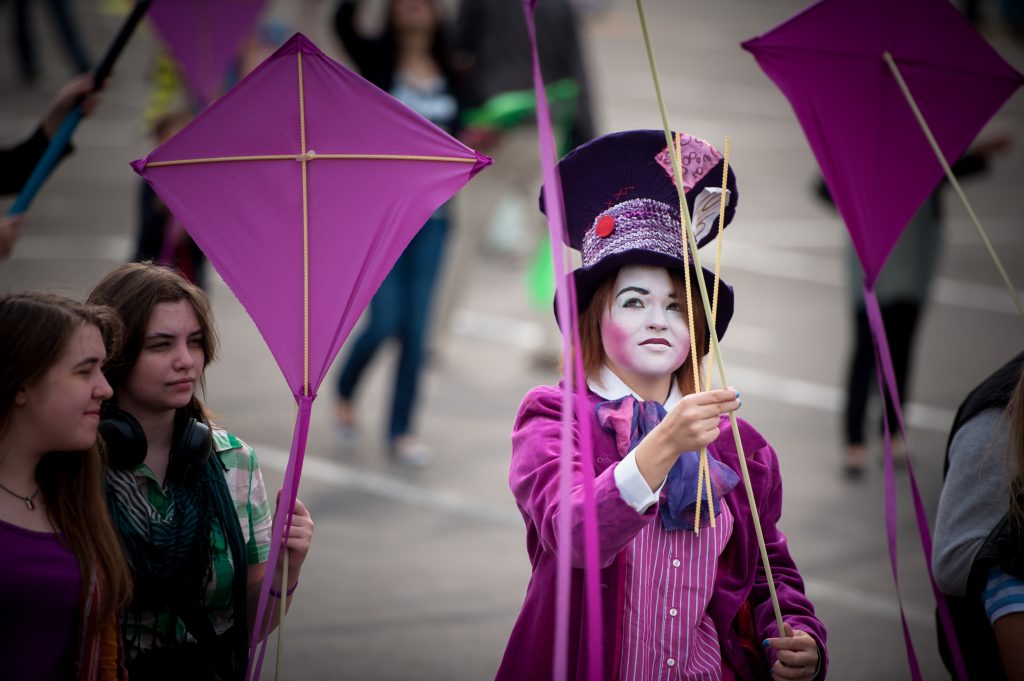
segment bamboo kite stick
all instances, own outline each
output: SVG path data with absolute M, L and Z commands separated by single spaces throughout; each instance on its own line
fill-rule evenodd
M 1001 261 L 952 171 L 908 87 L 896 63 L 889 51 L 884 51 L 883 57 L 930 145 L 947 177 L 967 211 L 984 245 L 987 249 L 995 264 L 997 269 L 1009 291 L 1018 311 L 1024 317 L 1024 307 Z
M 784 625 L 761 527 L 760 519 L 752 489 L 735 413 L 730 412 L 729 418 L 739 458 L 740 465 L 763 565 L 776 619 L 779 635 L 784 635 Z M 682 198 L 684 190 L 679 156 L 675 152 L 661 88 L 642 5 L 642 0 L 636 0 L 644 40 L 659 108 L 665 132 L 667 146 L 670 150 L 676 187 Z M 723 386 L 728 386 L 716 328 L 709 326 L 712 349 Z M 688 211 L 684 209 L 681 213 L 696 269 L 701 267 L 694 237 L 690 223 Z M 697 276 L 697 280 L 706 314 L 710 318 L 710 306 L 705 283 L 702 276 Z

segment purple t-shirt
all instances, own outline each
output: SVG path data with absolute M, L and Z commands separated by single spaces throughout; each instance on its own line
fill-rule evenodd
M 74 677 L 81 582 L 81 577 L 75 556 L 58 534 L 30 530 L 0 521 L 0 658 L 3 677 L 28 681 L 65 681 Z

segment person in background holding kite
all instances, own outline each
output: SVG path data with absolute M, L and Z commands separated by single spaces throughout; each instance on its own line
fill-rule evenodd
M 124 680 L 116 613 L 131 599 L 131 576 L 103 497 L 103 452 L 96 440 L 101 402 L 112 394 L 101 368 L 109 351 L 113 353 L 120 337 L 120 321 L 111 309 L 85 305 L 51 293 L 22 293 L 0 296 L 0 494 L 0 653 L 4 679 Z
M 32 135 L 12 148 L 0 149 L 0 195 L 18 194 L 47 148 L 51 139 L 78 98 L 84 97 L 82 105 L 84 115 L 88 115 L 98 102 L 98 94 L 92 91 L 93 80 L 88 74 L 70 79 L 60 90 Z M 10 256 L 25 220 L 25 214 L 0 216 L 0 263 Z M 72 147 L 68 145 L 61 158 L 67 157 L 72 151 Z
M 946 598 L 970 680 L 1018 679 L 1024 677 L 1024 485 L 1021 474 L 1024 469 L 1024 355 L 1023 351 L 977 386 L 961 404 L 954 421 L 947 446 L 944 483 L 936 515 L 932 564 L 936 583 Z M 940 648 L 948 669 L 953 673 L 947 641 L 940 637 Z
M 112 356 L 104 370 L 115 394 L 105 405 L 100 430 L 111 452 L 106 494 L 114 521 L 134 571 L 134 598 L 121 617 L 130 676 L 143 679 L 231 680 L 244 678 L 255 609 L 270 549 L 272 516 L 255 450 L 229 432 L 211 425 L 209 415 L 194 389 L 203 385 L 205 368 L 215 358 L 216 340 L 211 311 L 204 293 L 169 269 L 146 263 L 130 263 L 111 271 L 94 289 L 88 300 L 115 308 L 126 324 L 123 351 Z M 303 504 L 297 500 L 286 540 L 289 584 L 280 584 L 281 564 L 271 591 L 272 610 L 294 593 L 311 542 L 313 523 Z
M 605 677 L 627 680 L 655 678 L 763 678 L 767 668 L 775 680 L 823 678 L 827 670 L 826 633 L 804 592 L 802 580 L 778 526 L 782 505 L 779 463 L 771 445 L 748 422 L 738 421 L 786 630 L 778 632 L 733 437 L 718 435 L 730 429 L 727 414 L 740 408 L 739 393 L 731 388 L 695 392 L 692 363 L 707 353 L 709 329 L 698 297 L 692 295 L 693 320 L 689 328 L 683 266 L 713 286 L 714 274 L 684 261 L 678 200 L 662 131 L 632 131 L 604 136 L 573 151 L 559 163 L 570 246 L 582 252 L 582 266 L 573 273 L 579 317 L 579 345 L 587 389 L 584 405 L 577 406 L 572 461 L 572 524 L 569 650 L 570 679 L 590 678 L 578 662 L 586 659 L 583 575 L 583 476 L 594 475 L 602 605 Z M 496 678 L 501 679 L 547 678 L 552 668 L 559 541 L 559 486 L 562 386 L 538 386 L 525 395 L 513 428 L 510 485 L 527 527 L 527 543 L 533 574 Z M 720 153 L 701 139 L 681 135 L 688 203 L 699 206 L 694 228 L 699 243 L 715 237 L 724 162 Z M 721 337 L 733 313 L 733 290 L 722 282 L 714 325 Z M 709 496 L 697 516 L 699 449 L 708 446 Z M 730 223 L 738 196 L 731 173 L 725 223 Z M 593 472 L 578 450 L 591 433 Z M 691 334 L 701 356 L 691 353 Z
M 337 417 L 339 434 L 345 443 L 355 440 L 357 422 L 354 398 L 362 374 L 380 347 L 390 338 L 398 339 L 401 348 L 396 372 L 388 430 L 389 454 L 398 463 L 414 466 L 426 465 L 432 456 L 431 449 L 413 435 L 412 417 L 417 399 L 435 289 L 449 230 L 449 208 L 447 204 L 437 210 L 408 245 L 372 299 L 367 324 L 355 342 L 337 380 Z M 452 132 L 458 120 L 458 99 L 455 93 L 440 5 L 434 0 L 393 0 L 389 5 L 384 33 L 378 38 L 366 38 L 354 28 L 358 3 L 353 0 L 342 0 L 334 17 L 338 35 L 363 77 L 444 130 Z

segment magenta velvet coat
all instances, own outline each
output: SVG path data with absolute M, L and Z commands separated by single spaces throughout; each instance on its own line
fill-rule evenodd
M 557 553 L 558 493 L 561 387 L 542 386 L 532 389 L 523 400 L 513 429 L 510 485 L 527 526 L 527 547 L 533 569 L 522 609 L 511 634 L 497 677 L 498 681 L 550 679 L 553 658 Z M 760 640 L 778 635 L 745 490 L 742 483 L 725 497 L 735 519 L 734 531 L 720 559 L 709 611 L 717 630 L 724 665 L 730 668 L 737 679 L 766 678 L 770 659 L 764 656 L 752 670 L 740 642 L 738 614 L 749 600 L 755 648 L 760 651 Z M 625 568 L 624 548 L 646 524 L 657 521 L 657 505 L 640 515 L 622 499 L 612 474 L 620 458 L 613 435 L 602 430 L 596 419 L 596 405 L 604 399 L 590 391 L 577 414 L 588 414 L 594 446 L 595 494 L 599 526 L 605 679 L 618 679 Z M 784 622 L 813 636 L 822 659 L 818 679 L 824 679 L 827 669 L 826 632 L 804 593 L 803 581 L 789 553 L 785 536 L 777 527 L 782 507 L 781 478 L 775 451 L 751 425 L 739 419 L 740 431 Z M 587 475 L 578 456 L 574 457 L 572 492 L 573 527 L 571 552 L 572 576 L 569 633 L 569 679 L 585 679 L 584 625 L 582 499 L 582 475 Z M 709 449 L 716 458 L 740 474 L 739 461 L 728 419 L 723 415 L 720 426 L 722 434 Z M 575 439 L 578 445 L 578 424 L 574 424 Z

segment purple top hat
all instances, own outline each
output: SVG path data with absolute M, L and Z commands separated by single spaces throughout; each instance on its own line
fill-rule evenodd
M 579 312 L 585 310 L 600 284 L 625 265 L 652 265 L 678 271 L 684 266 L 678 195 L 663 131 L 636 130 L 605 135 L 580 146 L 565 156 L 558 165 L 566 212 L 567 244 L 582 253 L 582 266 L 574 271 Z M 720 198 L 724 163 L 722 155 L 706 141 L 680 133 L 682 177 L 688 209 L 693 217 L 693 230 L 699 247 L 714 239 L 718 232 Z M 719 338 L 723 336 L 733 313 L 734 299 L 733 289 L 720 279 L 716 327 Z M 731 222 L 738 199 L 735 176 L 730 168 L 727 186 L 729 196 L 725 212 L 725 226 Z M 701 268 L 710 295 L 714 280 L 714 272 Z M 697 275 L 692 260 L 688 263 L 693 277 Z M 542 187 L 540 203 L 543 213 L 544 205 Z

